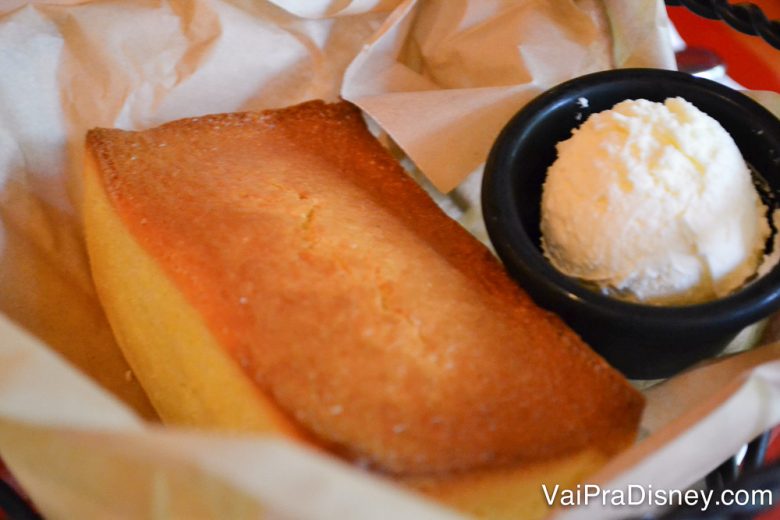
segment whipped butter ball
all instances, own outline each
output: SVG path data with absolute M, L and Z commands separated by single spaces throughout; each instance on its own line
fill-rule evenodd
M 750 171 L 732 138 L 718 122 L 682 98 L 669 98 L 663 104 L 641 99 L 624 101 L 607 110 L 590 116 L 568 139 L 557 144 L 558 158 L 548 170 L 543 192 L 541 225 L 543 252 L 558 270 L 618 297 L 645 303 L 674 305 L 698 303 L 726 295 L 745 283 L 756 271 L 762 257 L 764 245 L 770 233 L 765 208 L 752 181 Z

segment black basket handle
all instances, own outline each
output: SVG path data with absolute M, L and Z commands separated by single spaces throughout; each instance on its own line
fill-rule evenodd
M 0 479 L 0 518 L 3 518 L 3 512 L 8 520 L 42 520 L 41 516 L 36 513 L 23 497 L 22 497 L 7 483 Z

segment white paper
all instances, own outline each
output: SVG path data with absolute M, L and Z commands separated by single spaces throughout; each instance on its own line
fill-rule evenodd
M 342 91 L 343 97 L 358 105 L 381 125 L 440 191 L 448 192 L 462 182 L 468 174 L 481 168 L 500 129 L 522 106 L 546 89 L 577 76 L 610 68 L 643 66 L 674 69 L 675 63 L 666 31 L 668 23 L 661 3 L 653 1 L 630 2 L 610 1 L 548 2 L 544 0 L 505 1 L 439 0 L 420 2 L 407 0 L 396 11 L 383 30 L 348 68 Z
M 292 1 L 207 0 L 142 3 L 129 0 L 24 4 L 15 0 L 0 3 L 0 313 L 0 454 L 44 513 L 51 518 L 160 517 L 212 518 L 269 516 L 276 518 L 452 518 L 453 514 L 397 486 L 332 458 L 278 439 L 207 435 L 156 426 L 154 413 L 117 348 L 92 286 L 79 218 L 84 131 L 95 126 L 144 128 L 177 118 L 216 112 L 280 107 L 317 97 L 334 100 L 340 93 L 360 105 L 388 132 L 442 191 L 450 189 L 481 164 L 496 132 L 513 112 L 546 87 L 579 74 L 614 66 L 671 66 L 662 1 L 522 1 Z M 651 435 L 592 478 L 604 482 L 641 482 L 685 486 L 695 481 L 753 435 L 777 422 L 778 365 L 770 363 L 738 383 L 728 383 L 747 367 L 780 357 L 776 346 L 723 363 L 686 376 L 651 391 L 643 428 Z M 464 222 L 480 219 L 477 205 L 465 208 Z M 778 107 L 777 97 L 760 93 L 761 101 Z M 664 471 L 674 459 L 675 472 Z

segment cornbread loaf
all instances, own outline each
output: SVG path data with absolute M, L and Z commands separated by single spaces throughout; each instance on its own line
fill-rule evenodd
M 504 467 L 593 448 L 610 455 L 634 440 L 643 398 L 556 317 L 538 308 L 508 277 L 488 250 L 442 212 L 367 131 L 358 109 L 346 103 L 328 104 L 316 101 L 284 109 L 255 113 L 232 113 L 180 120 L 143 132 L 97 129 L 88 132 L 84 214 L 87 241 L 95 283 L 122 350 L 164 421 L 208 427 L 278 432 L 310 441 L 344 456 L 398 476 L 442 475 L 489 467 Z

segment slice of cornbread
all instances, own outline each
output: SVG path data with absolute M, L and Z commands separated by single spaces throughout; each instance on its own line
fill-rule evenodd
M 357 109 L 346 103 L 311 102 L 285 109 L 256 113 L 225 114 L 176 121 L 144 132 L 98 129 L 88 132 L 84 217 L 93 275 L 103 303 L 125 355 L 164 421 L 209 427 L 275 432 L 310 440 L 341 455 L 403 478 L 440 478 L 474 470 L 501 468 L 588 451 L 611 455 L 633 441 L 643 403 L 641 395 L 554 316 L 536 307 L 505 273 L 485 247 L 443 214 L 368 132 Z

